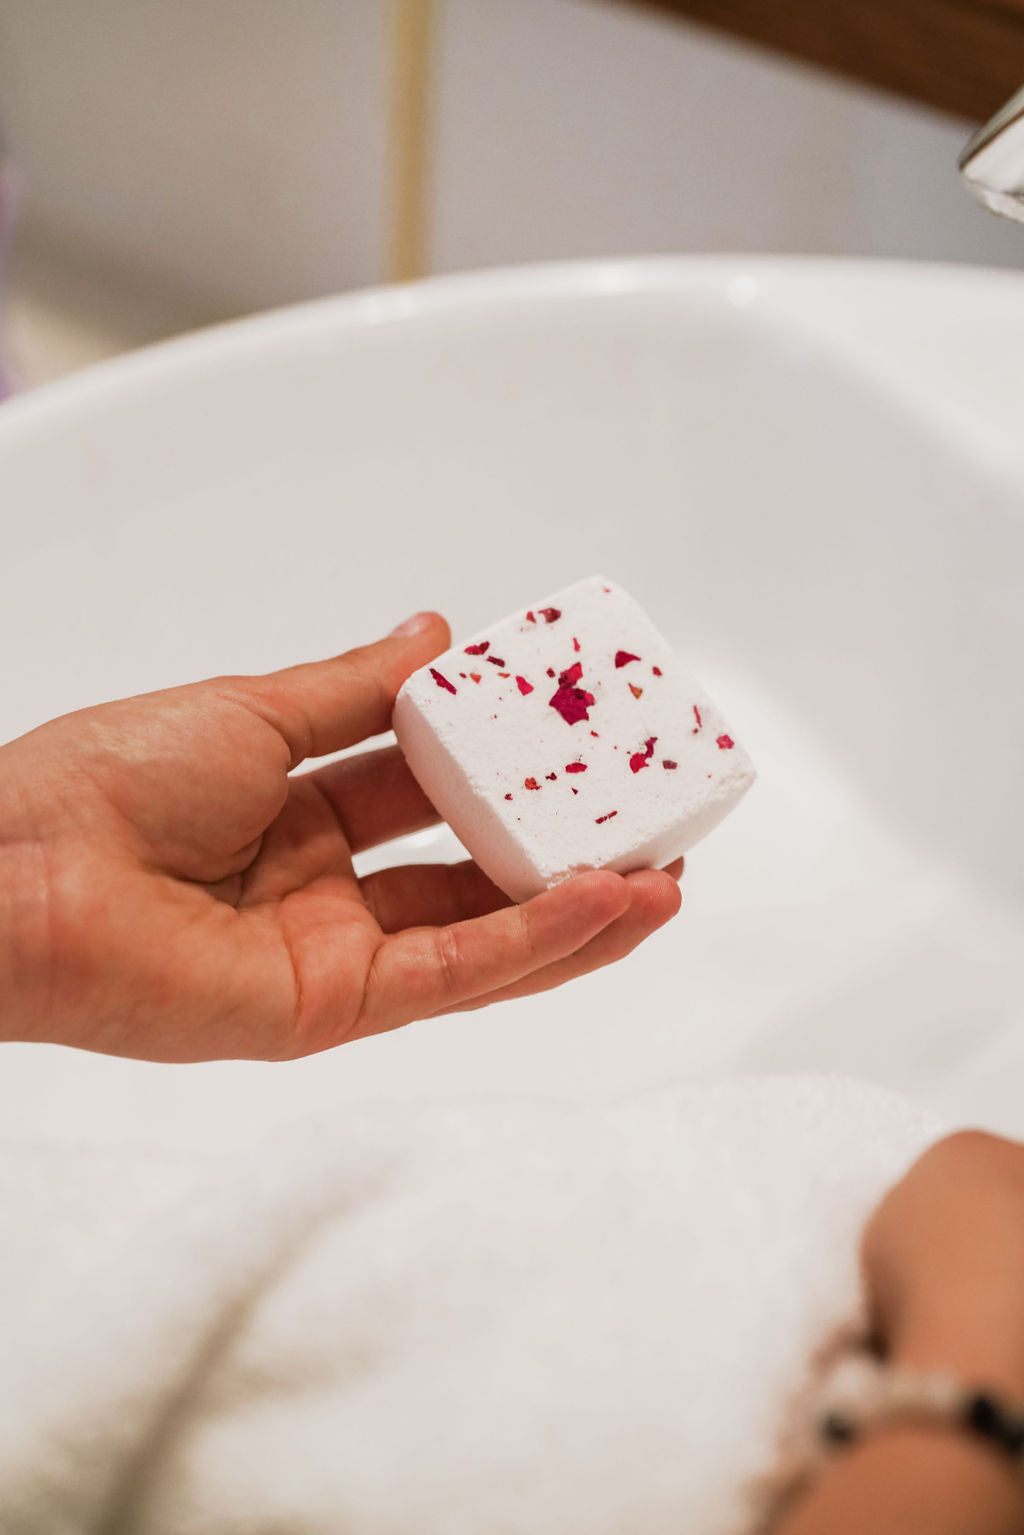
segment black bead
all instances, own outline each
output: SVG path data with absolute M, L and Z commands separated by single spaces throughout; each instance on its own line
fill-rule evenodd
M 845 1445 L 851 1443 L 856 1437 L 856 1429 L 854 1424 L 847 1418 L 838 1413 L 833 1412 L 825 1415 L 819 1425 L 821 1437 L 828 1443 L 838 1445 Z
M 969 1398 L 964 1407 L 965 1422 L 972 1431 L 1010 1450 L 1018 1426 L 997 1401 L 985 1393 L 979 1392 Z
M 1016 1458 L 1020 1458 L 1024 1449 L 1024 1420 L 1017 1416 L 1008 1425 L 1004 1440 L 1007 1451 Z

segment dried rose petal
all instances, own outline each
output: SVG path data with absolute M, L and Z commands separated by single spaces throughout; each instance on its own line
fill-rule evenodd
M 430 667 L 430 673 L 438 686 L 445 689 L 451 693 L 456 695 L 457 689 L 441 673 L 434 668 Z
M 549 706 L 555 708 L 568 725 L 572 725 L 589 718 L 588 709 L 595 701 L 593 694 L 574 685 L 580 678 L 583 669 L 579 663 L 575 663 L 559 676 L 559 688 L 549 701 Z
M 577 774 L 587 771 L 587 764 L 579 761 L 565 764 L 565 772 L 569 774 Z
M 528 682 L 525 678 L 517 675 L 515 679 L 520 694 L 525 696 L 534 690 L 533 685 Z
M 540 786 L 536 779 L 532 777 L 525 778 L 524 785 L 527 790 L 538 790 Z
M 468 680 L 467 677 L 467 673 L 461 672 L 457 675 L 459 675 L 460 679 L 464 680 Z
M 507 679 L 511 675 L 508 671 L 503 671 L 498 673 L 499 677 Z
M 696 704 L 693 707 L 693 712 L 696 719 L 698 729 L 702 728 L 702 718 L 699 709 Z M 696 733 L 696 729 L 695 731 L 692 733 Z
M 669 759 L 664 759 L 662 762 L 663 769 L 674 770 L 678 766 L 677 762 Z
M 555 622 L 561 617 L 561 611 L 553 607 L 546 607 L 538 610 L 545 619 L 548 624 Z
M 617 650 L 615 657 L 615 668 L 618 669 L 630 663 L 642 659 L 637 655 L 621 650 Z
M 490 642 L 486 641 L 471 645 L 465 647 L 465 653 L 471 655 L 484 655 L 489 648 Z
M 612 818 L 618 814 L 617 809 L 604 815 L 595 819 L 595 824 L 600 824 Z
M 546 675 L 552 678 L 556 675 L 553 669 L 549 667 L 546 672 Z
M 716 743 L 720 749 L 732 749 L 735 743 L 726 733 L 717 738 Z
M 557 778 L 557 774 L 553 772 L 546 775 L 546 779 L 549 781 L 555 781 Z
M 504 660 L 492 655 L 486 658 L 489 663 L 494 664 L 500 668 L 505 666 Z
M 549 702 L 561 715 L 567 724 L 572 725 L 589 718 L 588 707 L 594 703 L 593 695 L 578 689 L 559 689 Z
M 595 738 L 599 738 L 599 733 L 591 729 L 590 735 Z
M 632 683 L 629 683 L 629 688 L 634 697 L 638 699 L 643 695 L 643 688 Z
M 630 768 L 634 774 L 647 766 L 652 756 L 657 737 L 646 739 L 644 753 L 634 753 L 630 758 Z
M 481 674 L 471 673 L 470 677 L 475 683 L 479 684 L 481 680 Z
M 526 614 L 526 619 L 532 623 L 536 623 L 536 619 L 535 615 L 532 610 L 528 610 Z
M 506 793 L 505 798 L 506 801 L 510 801 L 513 799 L 513 795 L 510 793 Z
M 575 653 L 579 653 L 581 648 L 578 638 L 574 636 L 573 639 L 573 645 Z
M 574 787 L 572 787 L 572 794 L 577 795 L 579 791 Z
M 661 677 L 663 674 L 661 669 L 658 666 L 654 665 L 652 667 L 652 673 L 656 676 Z

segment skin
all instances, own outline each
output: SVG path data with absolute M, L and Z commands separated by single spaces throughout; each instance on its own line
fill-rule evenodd
M 352 854 L 438 820 L 395 747 L 293 773 L 302 764 L 386 731 L 401 682 L 451 644 L 445 620 L 429 612 L 407 622 L 386 639 L 335 658 L 260 676 L 224 677 L 89 708 L 55 720 L 0 748 L 0 1039 L 51 1042 L 151 1060 L 185 1062 L 225 1058 L 291 1059 L 422 1019 L 551 988 L 623 957 L 677 912 L 681 862 L 667 871 L 589 872 L 516 907 L 472 863 L 392 868 L 357 880 Z
M 951 1136 L 928 1151 L 878 1207 L 863 1238 L 863 1263 L 876 1334 L 890 1358 L 915 1369 L 950 1372 L 971 1386 L 988 1387 L 1016 1404 L 1024 1403 L 1024 1146 L 980 1132 L 970 1131 Z M 778 1531 L 778 1535 L 978 1535 L 1021 1535 L 1024 1530 L 1024 1482 L 1000 1452 L 956 1429 L 896 1426 L 875 1432 L 833 1464 Z

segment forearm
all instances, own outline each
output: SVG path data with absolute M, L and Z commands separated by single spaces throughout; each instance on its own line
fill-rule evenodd
M 884 1429 L 837 1457 L 787 1520 L 778 1527 L 777 1535 L 924 1535 L 1020 1535 L 1024 1528 L 1024 1494 L 1013 1467 L 999 1451 L 954 1430 L 905 1427 Z
M 989 1391 L 1018 1412 L 1024 1399 L 1024 1147 L 978 1132 L 960 1132 L 933 1147 L 881 1204 L 865 1234 L 863 1254 L 875 1329 L 894 1368 L 920 1375 L 945 1375 L 971 1390 Z M 840 1452 L 778 1531 L 778 1535 L 1008 1535 L 1024 1533 L 1024 1476 L 1002 1451 L 954 1424 L 931 1427 L 894 1424 L 868 1429 L 862 1443 Z

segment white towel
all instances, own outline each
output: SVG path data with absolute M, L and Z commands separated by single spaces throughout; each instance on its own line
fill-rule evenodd
M 417 1110 L 383 1106 L 219 1160 L 0 1146 L 0 1530 L 7 1535 L 550 1535 L 736 1535 L 750 1526 L 750 1481 L 771 1468 L 782 1416 L 820 1342 L 861 1315 L 856 1243 L 865 1215 L 939 1130 L 912 1106 L 887 1092 L 838 1079 L 762 1079 L 680 1088 L 605 1108 L 514 1103 Z

